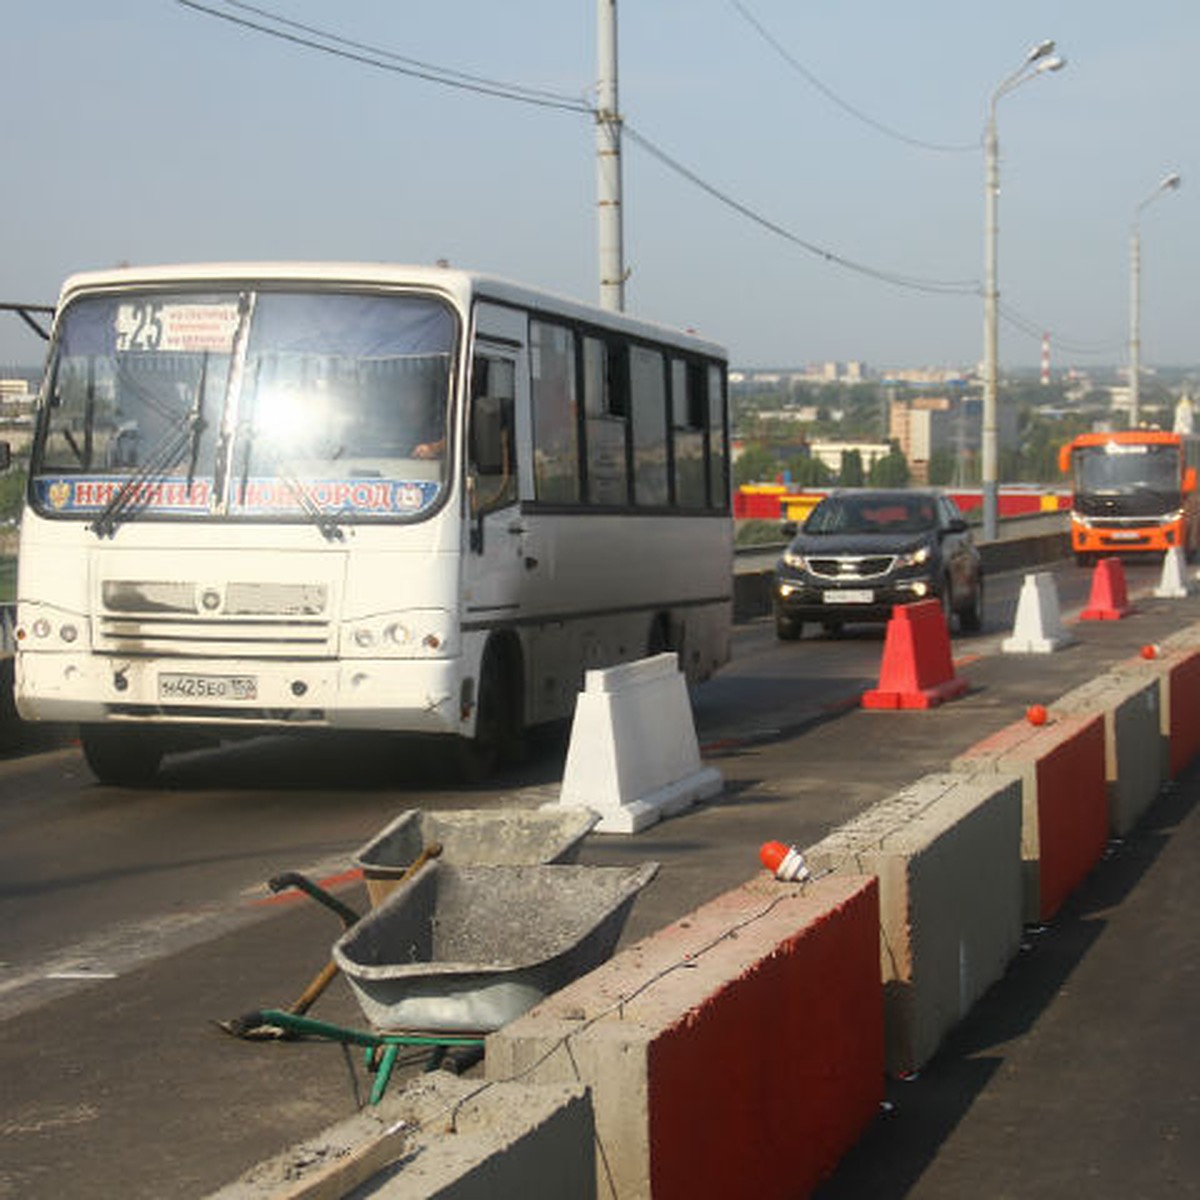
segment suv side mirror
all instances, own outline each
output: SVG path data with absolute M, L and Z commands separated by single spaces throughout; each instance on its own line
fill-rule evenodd
M 796 536 L 798 529 L 798 524 L 794 521 L 786 521 L 781 524 L 780 531 L 782 537 L 789 541 Z
M 968 522 L 963 517 L 956 517 L 951 520 L 946 527 L 946 531 L 950 533 L 959 534 L 965 533 L 969 530 Z

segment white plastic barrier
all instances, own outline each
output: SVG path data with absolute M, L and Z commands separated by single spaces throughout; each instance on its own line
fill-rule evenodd
M 1018 603 L 1017 615 L 1012 636 L 1001 643 L 1004 653 L 1048 653 L 1067 645 L 1073 640 L 1063 627 L 1054 577 L 1049 571 L 1025 574 Z
M 1160 582 L 1153 594 L 1158 598 L 1185 598 L 1194 590 L 1192 584 L 1186 579 L 1185 555 L 1182 547 L 1173 547 L 1167 551 L 1164 557 Z
M 724 779 L 716 768 L 702 766 L 686 684 L 674 653 L 666 653 L 608 669 L 588 671 L 577 701 L 559 806 L 589 808 L 601 814 L 595 832 L 634 833 L 721 791 Z

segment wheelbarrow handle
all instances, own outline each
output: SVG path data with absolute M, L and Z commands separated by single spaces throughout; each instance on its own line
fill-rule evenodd
M 276 875 L 268 880 L 268 885 L 272 892 L 278 893 L 293 887 L 300 890 L 338 915 L 347 929 L 353 926 L 359 919 L 359 914 L 299 872 L 290 871 Z

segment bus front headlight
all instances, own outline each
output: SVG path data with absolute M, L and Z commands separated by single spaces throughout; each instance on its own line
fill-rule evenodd
M 443 657 L 450 653 L 449 646 L 453 625 L 449 613 L 443 610 L 431 609 L 377 615 L 343 625 L 341 640 L 343 656 L 353 658 L 414 658 Z

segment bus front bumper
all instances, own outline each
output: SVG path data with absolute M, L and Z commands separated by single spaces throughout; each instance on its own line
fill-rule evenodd
M 393 730 L 430 734 L 460 733 L 460 659 L 317 661 L 287 664 L 268 660 L 149 660 L 21 651 L 16 655 L 14 692 L 19 716 L 28 721 L 93 723 L 108 720 L 174 724 Z

